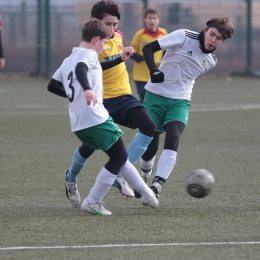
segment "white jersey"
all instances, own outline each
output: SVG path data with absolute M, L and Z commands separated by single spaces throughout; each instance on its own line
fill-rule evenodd
M 54 73 L 53 77 L 54 79 L 63 83 L 66 93 L 69 99 L 69 114 L 70 118 L 71 130 L 73 132 L 77 131 L 97 125 L 103 123 L 108 119 L 109 115 L 107 111 L 103 105 L 103 93 L 102 70 L 96 51 L 89 49 L 79 47 L 75 47 L 72 51 L 71 55 L 65 59 L 59 69 Z M 78 81 L 75 74 L 75 69 L 78 62 L 83 62 L 88 66 L 88 70 L 87 75 L 90 87 L 97 97 L 98 101 L 95 106 L 91 105 L 87 105 L 86 99 L 84 95 L 84 90 Z
M 212 53 L 207 54 L 202 52 L 198 38 L 199 33 L 190 30 L 180 29 L 158 39 L 159 44 L 162 50 L 167 50 L 163 58 L 159 68 L 165 74 L 164 83 L 152 83 L 150 78 L 146 85 L 145 89 L 153 93 L 172 99 L 184 99 L 190 101 L 193 87 L 196 78 L 200 75 L 207 72 L 216 65 L 216 59 L 214 54 Z

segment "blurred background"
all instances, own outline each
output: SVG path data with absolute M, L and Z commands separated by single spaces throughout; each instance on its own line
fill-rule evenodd
M 0 12 L 2 16 L 2 36 L 3 48 L 6 61 L 5 68 L 0 71 L 1 74 L 25 74 L 46 77 L 50 77 L 65 57 L 69 55 L 73 46 L 78 46 L 81 40 L 81 30 L 84 22 L 90 19 L 90 12 L 93 5 L 98 1 L 87 0 L 0 0 Z M 157 9 L 161 15 L 160 26 L 165 28 L 169 32 L 182 28 L 193 30 L 198 32 L 205 27 L 206 21 L 214 16 L 226 16 L 230 17 L 235 26 L 235 33 L 233 38 L 228 40 L 215 51 L 218 59 L 218 64 L 209 74 L 229 75 L 240 74 L 251 74 L 260 75 L 260 53 L 259 49 L 260 35 L 260 0 L 181 0 L 116 0 L 121 9 L 122 15 L 118 28 L 124 33 L 125 41 L 125 46 L 130 45 L 132 38 L 137 30 L 143 27 L 143 11 L 148 7 Z M 127 66 L 130 74 L 132 70 L 132 60 L 127 60 Z

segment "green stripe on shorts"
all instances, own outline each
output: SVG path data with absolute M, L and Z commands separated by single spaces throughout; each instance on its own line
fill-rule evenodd
M 76 135 L 80 140 L 83 143 L 87 146 L 93 148 L 97 150 L 101 150 L 105 151 L 111 147 L 120 137 L 123 133 L 121 129 L 116 125 L 111 117 L 109 117 L 104 123 L 88 128 L 78 131 L 75 132 Z
M 190 103 L 188 100 L 176 99 L 167 98 L 147 91 L 144 100 L 144 104 L 152 118 L 156 124 L 156 130 L 161 133 L 165 132 L 163 128 L 165 124 L 171 121 L 180 121 L 187 125 L 188 121 Z

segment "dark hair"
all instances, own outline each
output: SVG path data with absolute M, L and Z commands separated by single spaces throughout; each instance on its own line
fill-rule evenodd
M 148 14 L 153 14 L 158 16 L 159 17 L 160 17 L 159 12 L 154 9 L 150 8 L 149 8 L 147 9 L 146 9 L 144 13 L 144 17 L 146 18 Z
M 82 31 L 82 41 L 91 42 L 91 41 L 94 37 L 98 37 L 99 35 L 100 39 L 102 39 L 106 38 L 109 39 L 111 35 L 110 29 L 101 21 L 96 19 L 91 19 L 91 20 L 85 23 L 83 28 Z
M 101 20 L 107 15 L 116 16 L 120 21 L 121 16 L 121 12 L 118 5 L 113 1 L 111 0 L 102 0 L 98 2 L 92 7 L 91 13 L 91 17 L 94 18 Z
M 206 23 L 207 27 L 204 29 L 208 30 L 208 28 L 212 27 L 217 29 L 221 35 L 222 35 L 224 40 L 229 39 L 227 38 L 232 38 L 232 36 L 234 33 L 234 27 L 232 23 L 231 22 L 228 17 L 213 17 Z

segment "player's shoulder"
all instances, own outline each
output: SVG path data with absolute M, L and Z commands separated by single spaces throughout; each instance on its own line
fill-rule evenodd
M 146 27 L 142 28 L 136 31 L 135 35 L 141 35 L 145 32 L 146 28 L 144 28 Z
M 158 28 L 158 29 L 161 34 L 166 35 L 167 34 L 167 30 L 161 27 Z
M 116 30 L 114 34 L 114 39 L 116 37 L 121 39 L 124 44 L 124 36 L 122 31 L 118 30 Z
M 199 33 L 191 30 L 185 29 L 183 29 L 184 32 L 186 37 L 196 40 L 198 40 Z
M 217 58 L 215 54 L 215 52 L 214 52 L 212 53 L 211 54 L 212 58 L 216 61 L 214 62 L 217 62 Z

